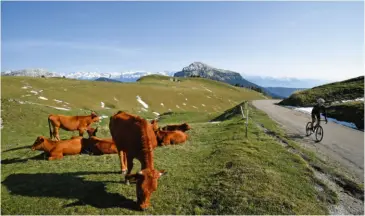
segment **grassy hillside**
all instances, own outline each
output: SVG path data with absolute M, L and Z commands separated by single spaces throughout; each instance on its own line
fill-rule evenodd
M 186 111 L 175 108 L 172 112 L 163 114 L 160 119 L 160 124 L 188 122 L 193 127 L 188 133 L 190 138 L 185 144 L 173 146 L 159 147 L 155 150 L 155 168 L 166 169 L 169 173 L 160 179 L 157 191 L 152 196 L 151 201 L 152 207 L 142 214 L 327 214 L 326 204 L 337 200 L 328 190 L 316 190 L 317 181 L 305 161 L 300 157 L 289 152 L 273 138 L 265 134 L 253 121 L 249 121 L 249 140 L 244 137 L 244 125 L 240 114 L 229 115 L 229 119 L 222 118 L 220 123 L 207 122 L 219 116 L 226 110 L 246 99 L 261 98 L 256 92 L 247 91 L 217 82 L 200 79 L 184 79 L 179 83 L 149 77 L 134 84 L 109 83 L 58 79 L 33 79 L 21 77 L 2 78 L 2 114 L 3 124 L 1 140 L 2 157 L 1 166 L 1 192 L 1 214 L 141 214 L 132 208 L 136 198 L 135 185 L 120 184 L 124 177 L 120 173 L 119 161 L 117 155 L 90 156 L 86 155 L 66 156 L 63 160 L 47 161 L 39 151 L 30 151 L 30 146 L 39 135 L 48 136 L 47 117 L 49 113 L 77 114 L 87 112 L 79 108 L 94 109 L 108 116 L 116 110 L 128 110 L 149 118 L 152 110 L 164 112 L 161 102 L 170 107 L 187 98 Z M 71 107 L 70 111 L 57 110 L 43 105 L 48 103 L 55 107 L 54 100 L 42 101 L 35 96 L 28 96 L 26 100 L 36 101 L 40 104 L 22 104 L 13 99 L 24 100 L 21 96 L 31 89 L 20 89 L 28 83 L 33 89 L 42 90 L 43 97 L 67 101 Z M 108 127 L 109 119 L 105 118 L 99 123 L 99 137 L 110 137 Z M 137 93 L 149 105 L 148 112 L 141 111 L 141 106 L 136 100 Z M 76 133 L 60 130 L 61 138 L 68 138 Z M 116 105 L 111 109 L 100 109 L 100 101 L 104 101 L 107 106 Z M 139 162 L 135 160 L 134 173 L 140 168 Z M 206 103 L 206 107 L 192 108 L 202 103 Z M 222 109 L 212 109 L 218 104 Z M 115 96 L 119 102 L 113 100 Z M 178 94 L 183 93 L 183 97 Z
M 364 129 L 364 102 L 360 101 L 356 102 L 349 102 L 341 104 L 333 105 L 328 108 L 328 116 L 336 119 L 340 121 L 345 121 L 354 123 L 358 129 Z
M 327 103 L 328 102 L 332 102 L 344 100 L 351 100 L 364 97 L 364 76 L 360 76 L 355 78 L 339 82 L 332 83 L 315 87 L 311 89 L 296 92 L 288 98 L 283 100 L 279 104 L 283 105 L 298 106 L 307 107 L 312 106 L 316 103 L 316 99 L 320 97 L 325 99 Z
M 118 110 L 124 110 L 145 115 L 154 116 L 153 112 L 163 113 L 170 111 L 217 112 L 221 112 L 243 100 L 248 100 L 260 98 L 264 98 L 262 95 L 254 91 L 234 87 L 227 84 L 209 80 L 201 79 L 180 79 L 182 82 L 172 82 L 167 79 L 163 79 L 153 76 L 147 77 L 136 83 L 115 83 L 92 81 L 75 80 L 58 78 L 48 78 L 10 77 L 2 77 L 2 85 L 1 87 L 3 99 L 16 99 L 22 101 L 28 101 L 45 105 L 59 107 L 69 107 L 73 111 L 77 111 L 77 113 L 84 113 L 79 108 L 87 110 L 90 109 L 97 111 L 108 113 Z M 149 106 L 145 109 L 137 100 L 137 95 Z M 101 102 L 111 109 L 101 108 Z M 44 90 L 36 95 L 29 92 Z M 67 104 L 55 101 L 54 99 L 63 101 L 70 104 Z M 47 100 L 39 99 L 39 96 L 49 99 Z M 23 89 L 24 86 L 31 86 L 31 88 Z

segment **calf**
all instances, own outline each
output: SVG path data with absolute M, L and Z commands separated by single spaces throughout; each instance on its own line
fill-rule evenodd
M 45 152 L 49 154 L 49 156 L 48 160 L 62 159 L 64 155 L 71 155 L 80 154 L 83 148 L 82 139 L 82 137 L 75 137 L 71 139 L 67 140 L 55 141 L 48 139 L 47 138 L 43 136 L 38 136 L 31 148 L 33 151 L 36 150 L 40 150 Z
M 79 136 L 83 136 L 84 131 L 93 123 L 100 120 L 100 119 L 96 114 L 95 112 L 91 112 L 91 114 L 86 116 L 72 116 L 58 115 L 50 114 L 48 118 L 49 130 L 50 134 L 50 138 L 56 138 L 56 140 L 60 141 L 59 134 L 59 128 L 61 128 L 67 131 L 73 131 L 78 130 L 79 132 Z M 51 126 L 52 124 L 53 129 L 53 133 L 52 131 Z
M 119 152 L 120 161 L 122 162 L 122 156 L 121 151 L 126 152 L 127 154 L 127 161 L 128 171 L 125 177 L 126 183 L 129 184 L 129 180 L 134 179 L 136 180 L 137 203 L 141 209 L 145 209 L 149 207 L 151 194 L 157 189 L 157 179 L 166 172 L 163 170 L 155 170 L 153 163 L 153 151 L 157 146 L 156 136 L 150 123 L 144 119 L 127 113 L 120 110 L 118 113 L 110 117 L 110 121 L 109 126 L 111 134 Z M 136 158 L 141 162 L 141 171 L 135 174 L 130 174 L 133 167 L 133 159 Z
M 187 131 L 191 129 L 190 125 L 186 124 L 188 123 L 182 123 L 184 124 L 176 125 L 168 125 L 163 127 L 162 130 L 165 131 L 173 131 L 178 130 L 183 132 Z

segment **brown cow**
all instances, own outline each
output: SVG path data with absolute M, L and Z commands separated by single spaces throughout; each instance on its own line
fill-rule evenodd
M 54 141 L 43 136 L 38 136 L 31 148 L 33 151 L 36 150 L 42 150 L 50 155 L 48 159 L 49 160 L 62 159 L 64 155 L 71 155 L 80 154 L 83 148 L 82 139 L 82 137 L 74 137 L 73 139 L 57 141 Z
M 91 112 L 91 114 L 86 116 L 72 116 L 58 115 L 50 114 L 48 118 L 49 128 L 50 134 L 50 138 L 56 138 L 56 140 L 60 141 L 59 134 L 59 128 L 61 128 L 67 131 L 73 131 L 78 130 L 79 132 L 79 136 L 83 136 L 84 131 L 93 123 L 100 120 L 100 119 L 96 114 L 95 112 Z M 53 134 L 51 128 L 51 127 L 51 123 L 53 128 Z
M 183 132 L 178 130 L 172 131 L 163 131 L 159 129 L 156 132 L 156 136 L 158 143 L 158 145 L 164 146 L 167 145 L 184 143 L 187 140 L 188 136 L 188 135 Z
M 182 123 L 184 124 L 176 125 L 168 125 L 163 127 L 162 130 L 165 131 L 173 131 L 178 130 L 183 132 L 187 131 L 191 129 L 190 125 L 186 124 L 188 123 Z
M 125 177 L 126 183 L 129 184 L 129 180 L 134 179 L 136 180 L 137 203 L 141 209 L 146 209 L 150 204 L 151 193 L 157 189 L 157 179 L 166 172 L 163 170 L 155 170 L 153 163 L 153 151 L 157 146 L 157 140 L 151 124 L 146 120 L 137 116 L 132 115 L 122 111 L 119 112 L 110 117 L 110 121 L 109 126 L 111 134 L 119 152 L 123 151 L 127 153 L 127 163 L 128 169 L 127 174 Z M 130 174 L 133 167 L 133 159 L 136 158 L 141 162 L 141 171 L 135 174 Z M 120 160 L 122 163 L 122 154 L 119 154 Z
M 113 139 L 107 139 L 103 138 L 103 139 L 96 137 L 96 133 L 98 129 L 99 128 L 93 129 L 95 128 L 88 128 L 87 131 L 89 138 L 87 141 L 89 143 L 88 146 L 89 148 L 85 150 L 88 151 L 94 154 L 94 155 L 109 154 L 116 154 L 119 152 L 118 151 L 114 142 Z M 125 174 L 127 170 L 127 159 L 126 152 L 122 152 L 123 156 L 123 160 L 121 164 L 122 174 Z

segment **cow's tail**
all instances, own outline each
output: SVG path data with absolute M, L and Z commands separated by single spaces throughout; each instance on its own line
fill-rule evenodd
M 48 122 L 49 128 L 50 137 L 52 140 L 52 134 L 51 123 L 51 119 L 50 121 L 51 114 L 48 118 Z

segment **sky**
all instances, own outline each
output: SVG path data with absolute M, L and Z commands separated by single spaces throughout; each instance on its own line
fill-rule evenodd
M 200 2 L 70 2 L 51 2 L 1 2 L 1 71 L 31 68 L 43 68 L 56 72 L 71 72 L 82 71 L 99 72 L 148 71 L 152 72 L 165 71 L 178 71 L 193 62 L 199 61 L 215 67 L 234 71 L 248 75 L 339 80 L 350 78 L 364 74 L 364 5 L 363 1 L 353 2 Z

